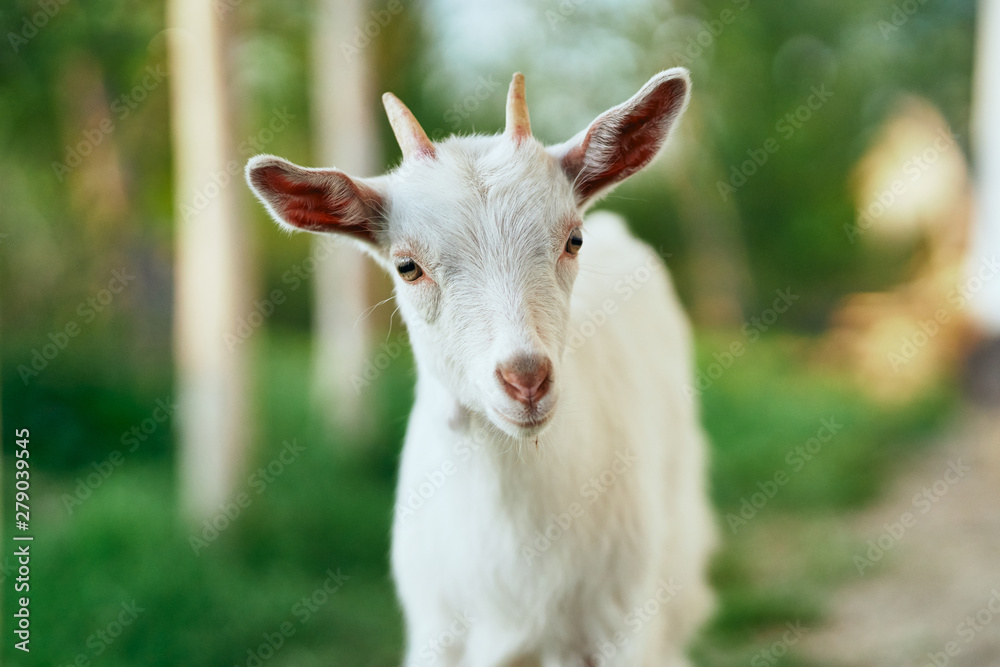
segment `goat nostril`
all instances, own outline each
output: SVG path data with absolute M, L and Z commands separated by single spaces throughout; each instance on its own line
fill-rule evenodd
M 507 394 L 519 402 L 529 402 L 540 399 L 547 393 L 551 371 L 551 363 L 546 359 L 535 357 L 520 357 L 498 367 L 498 375 Z
M 525 375 L 509 372 L 502 372 L 502 376 L 505 382 L 516 390 L 522 395 L 527 398 L 535 394 L 539 387 L 546 378 L 540 375 Z

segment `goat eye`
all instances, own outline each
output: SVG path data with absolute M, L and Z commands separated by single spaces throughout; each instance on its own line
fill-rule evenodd
M 403 279 L 409 282 L 413 282 L 423 275 L 423 271 L 415 261 L 411 258 L 405 257 L 407 258 L 399 258 L 396 263 L 396 267 L 399 274 Z
M 565 247 L 566 252 L 572 255 L 576 255 L 582 246 L 583 242 L 582 232 L 581 232 L 580 228 L 574 228 L 571 232 Z

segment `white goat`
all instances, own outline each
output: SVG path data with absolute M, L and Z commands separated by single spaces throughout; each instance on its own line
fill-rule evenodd
M 432 144 L 407 108 L 390 93 L 382 98 L 404 157 L 398 169 L 378 178 L 355 178 L 335 169 L 305 169 L 268 154 L 252 158 L 246 175 L 253 190 L 278 222 L 293 229 L 347 234 L 395 277 L 395 296 L 408 328 L 418 369 L 416 397 L 403 449 L 393 530 L 392 566 L 407 625 L 406 665 L 527 666 L 686 665 L 683 649 L 712 606 L 705 570 L 716 532 L 705 491 L 705 446 L 696 408 L 685 394 L 692 368 L 690 331 L 661 260 L 611 213 L 596 213 L 583 220 L 584 211 L 615 184 L 652 162 L 688 102 L 689 74 L 679 67 L 656 74 L 633 98 L 601 115 L 576 137 L 560 145 L 546 148 L 531 136 L 522 76 L 515 73 L 507 101 L 507 127 L 504 135 L 456 137 Z

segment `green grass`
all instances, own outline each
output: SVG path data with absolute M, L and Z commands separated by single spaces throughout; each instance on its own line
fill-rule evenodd
M 86 470 L 89 460 L 74 470 L 38 465 L 33 477 L 32 651 L 29 657 L 6 646 L 6 665 L 70 665 L 80 654 L 95 665 L 192 666 L 247 665 L 248 656 L 283 627 L 293 630 L 265 666 L 369 666 L 398 665 L 402 638 L 401 622 L 388 573 L 389 529 L 396 461 L 412 394 L 412 361 L 404 354 L 365 392 L 381 417 L 363 446 L 324 437 L 319 421 L 308 413 L 308 340 L 286 334 L 260 338 L 257 465 L 270 461 L 286 440 L 295 439 L 306 448 L 242 513 L 196 556 L 188 542 L 192 530 L 178 518 L 172 467 L 166 454 L 128 459 L 70 516 L 59 499 Z M 724 542 L 712 572 L 720 593 L 719 612 L 694 651 L 700 665 L 744 664 L 781 635 L 786 622 L 816 623 L 833 586 L 850 574 L 850 559 L 836 528 L 838 515 L 873 500 L 888 469 L 938 426 L 952 403 L 947 391 L 891 410 L 871 404 L 847 381 L 810 365 L 803 340 L 774 336 L 756 343 L 703 394 L 704 418 L 713 441 L 712 489 L 721 517 L 733 512 L 779 469 L 788 469 L 786 453 L 815 435 L 822 419 L 833 417 L 843 428 L 736 533 L 720 520 Z M 94 635 L 114 621 L 123 604 L 134 600 L 143 611 L 108 645 Z M 349 578 L 306 618 L 297 605 L 338 571 Z M 699 357 L 703 368 L 733 335 L 702 336 Z M 34 447 L 45 447 L 43 425 L 33 437 Z M 791 656 L 781 664 L 806 664 Z M 10 601 L 12 581 L 3 583 Z

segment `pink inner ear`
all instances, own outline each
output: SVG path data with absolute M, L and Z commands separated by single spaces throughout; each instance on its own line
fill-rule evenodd
M 580 173 L 575 184 L 581 200 L 586 200 L 600 190 L 624 179 L 643 168 L 656 156 L 683 101 L 686 84 L 683 80 L 676 79 L 665 82 L 632 107 L 616 110 L 594 123 L 581 145 L 568 153 L 563 160 L 564 168 Z M 587 161 L 600 163 L 587 168 Z
M 369 189 L 358 185 L 345 175 L 331 172 L 325 173 L 305 172 L 301 174 L 291 174 L 281 166 L 269 166 L 256 169 L 252 177 L 259 190 L 271 194 L 270 201 L 277 212 L 288 224 L 307 231 L 324 232 L 339 232 L 355 235 L 369 241 L 375 241 L 369 214 L 378 206 L 378 195 Z

